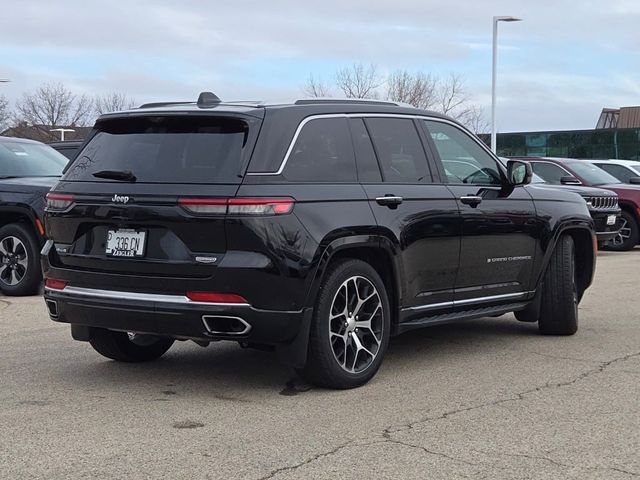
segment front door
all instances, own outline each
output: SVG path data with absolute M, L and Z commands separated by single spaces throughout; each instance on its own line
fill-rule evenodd
M 448 181 L 448 187 L 455 197 L 460 209 L 463 224 L 459 271 L 455 286 L 455 306 L 472 305 L 498 301 L 502 302 L 515 301 L 527 295 L 531 287 L 536 241 L 536 211 L 531 197 L 524 187 L 509 187 L 495 158 L 476 139 L 455 125 L 435 120 L 425 120 L 430 139 L 439 156 L 439 165 Z

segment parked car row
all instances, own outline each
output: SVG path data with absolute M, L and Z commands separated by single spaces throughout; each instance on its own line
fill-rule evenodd
M 218 340 L 238 341 L 242 346 L 274 349 L 281 359 L 314 384 L 338 389 L 360 386 L 376 374 L 392 335 L 431 325 L 513 312 L 519 321 L 536 322 L 542 334 L 571 335 L 578 329 L 578 303 L 593 280 L 597 244 L 617 239 L 618 216 L 627 206 L 626 186 L 601 184 L 580 168 L 543 158 L 544 165 L 559 165 L 566 170 L 557 182 L 545 173 L 531 183 L 539 159 L 509 159 L 503 163 L 458 122 L 442 115 L 389 102 L 317 99 L 275 104 L 260 102 L 225 103 L 206 91 L 194 102 L 156 104 L 101 116 L 81 150 L 68 159 L 44 145 L 50 169 L 41 168 L 31 141 L 1 140 L 7 170 L 25 168 L 0 184 L 0 211 L 5 239 L 0 238 L 0 287 L 7 294 L 32 294 L 39 282 L 38 256 L 45 276 L 44 296 L 50 319 L 70 325 L 73 339 L 89 342 L 98 353 L 117 361 L 136 362 L 154 360 L 164 354 L 176 340 L 192 340 L 203 346 Z

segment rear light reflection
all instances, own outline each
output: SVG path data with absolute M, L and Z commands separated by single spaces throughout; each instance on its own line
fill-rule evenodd
M 69 194 L 49 193 L 46 195 L 47 203 L 47 210 L 65 210 L 71 206 L 74 200 L 74 196 Z
M 282 215 L 291 213 L 295 203 L 295 199 L 288 197 L 282 198 L 233 198 L 229 199 L 213 198 L 182 198 L 178 199 L 178 204 L 191 213 L 206 215 L 226 214 L 239 216 L 250 215 Z
M 48 278 L 45 281 L 45 288 L 56 290 L 62 290 L 66 287 L 67 283 L 68 282 L 60 280 Z
M 240 295 L 223 293 L 199 292 L 187 292 L 186 297 L 195 302 L 221 303 L 236 304 L 246 304 L 248 303 L 246 299 Z

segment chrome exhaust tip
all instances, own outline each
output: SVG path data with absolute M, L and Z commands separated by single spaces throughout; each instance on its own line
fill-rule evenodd
M 58 311 L 57 302 L 53 300 L 48 299 L 46 300 L 45 300 L 48 311 L 51 318 L 57 318 L 58 316 Z
M 241 336 L 247 334 L 252 328 L 250 324 L 240 317 L 215 315 L 203 315 L 202 318 L 203 323 L 208 333 L 214 335 L 226 335 Z

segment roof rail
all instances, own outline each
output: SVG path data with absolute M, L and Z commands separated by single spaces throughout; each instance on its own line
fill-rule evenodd
M 351 98 L 342 98 L 338 99 L 326 98 L 311 98 L 309 99 L 299 99 L 294 102 L 295 105 L 302 105 L 325 104 L 351 104 L 358 103 L 356 104 L 377 105 L 389 105 L 400 106 L 397 102 L 382 100 L 361 99 Z

